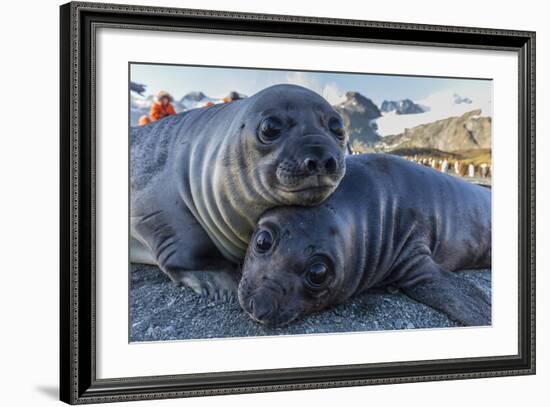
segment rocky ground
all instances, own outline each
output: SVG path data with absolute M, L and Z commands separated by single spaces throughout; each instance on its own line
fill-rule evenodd
M 340 332 L 445 327 L 457 326 L 457 324 L 438 311 L 410 299 L 402 293 L 383 290 L 372 291 L 334 308 L 308 316 L 281 328 L 267 328 L 251 320 L 241 309 L 237 302 L 229 303 L 202 298 L 189 289 L 175 285 L 156 267 L 137 264 L 131 264 L 130 310 L 130 341 L 149 341 L 212 338 L 275 335 Z M 490 294 L 491 284 L 491 270 L 459 272 L 462 278 L 471 279 L 479 287 Z

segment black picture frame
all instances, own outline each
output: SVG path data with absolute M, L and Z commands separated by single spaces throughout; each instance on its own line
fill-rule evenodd
M 214 11 L 73 2 L 60 6 L 60 180 L 61 184 L 60 207 L 60 397 L 62 401 L 73 404 L 305 389 L 531 374 L 535 373 L 535 32 L 464 27 L 442 26 Z M 512 51 L 517 53 L 519 62 L 519 166 L 518 170 L 519 190 L 519 288 L 519 353 L 507 356 L 383 363 L 233 372 L 104 379 L 96 379 L 95 306 L 96 291 L 95 284 L 95 71 L 94 38 L 96 27 L 122 27 L 134 30 L 164 30 L 206 33 L 346 41 Z

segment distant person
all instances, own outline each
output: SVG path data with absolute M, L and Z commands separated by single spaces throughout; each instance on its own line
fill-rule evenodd
M 231 92 L 230 92 L 228 96 L 227 96 L 223 99 L 224 103 L 228 103 L 233 101 L 241 99 L 241 97 L 238 92 L 233 91 Z
M 139 126 L 143 126 L 148 124 L 151 123 L 151 120 L 148 115 L 144 115 L 139 118 L 138 123 Z
M 173 100 L 172 96 L 167 92 L 163 91 L 159 91 L 156 97 L 157 101 L 152 105 L 150 111 L 149 116 L 145 115 L 140 118 L 138 122 L 139 125 L 145 125 L 155 121 L 157 121 L 167 116 L 173 115 L 177 114 L 172 104 Z
M 172 104 L 173 100 L 172 96 L 168 92 L 160 91 L 156 96 L 157 100 L 158 101 L 151 106 L 150 117 L 151 121 L 157 121 L 167 116 L 176 114 L 175 110 Z

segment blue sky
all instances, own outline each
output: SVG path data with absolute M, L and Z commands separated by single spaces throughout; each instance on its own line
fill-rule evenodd
M 305 86 L 321 94 L 334 105 L 347 90 L 358 91 L 379 104 L 384 100 L 397 100 L 408 98 L 417 101 L 424 100 L 437 93 L 455 93 L 461 96 L 491 100 L 491 81 L 484 80 L 382 75 L 376 74 L 353 74 L 289 71 L 204 67 L 165 65 L 131 64 L 131 80 L 147 85 L 147 94 L 154 94 L 161 90 L 169 91 L 177 100 L 190 91 L 201 91 L 212 97 L 223 97 L 233 90 L 250 95 L 268 86 L 279 83 L 293 83 Z

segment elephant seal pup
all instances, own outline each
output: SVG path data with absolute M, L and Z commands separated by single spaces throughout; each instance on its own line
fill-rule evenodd
M 266 209 L 282 205 L 316 205 L 326 199 L 338 185 L 345 172 L 344 150 L 347 140 L 341 118 L 325 99 L 308 89 L 292 85 L 277 85 L 265 89 L 248 98 L 189 111 L 131 130 L 131 226 L 131 261 L 158 265 L 173 281 L 184 283 L 200 293 L 216 297 L 235 294 L 240 274 L 234 265 L 241 263 L 257 220 Z
M 463 269 L 489 268 L 491 264 L 491 191 L 394 156 L 378 154 L 347 157 L 346 175 L 333 195 L 322 204 L 313 208 L 284 207 L 268 210 L 260 219 L 251 241 L 243 266 L 243 274 L 239 287 L 239 301 L 243 309 L 255 320 L 267 325 L 283 325 L 303 315 L 344 301 L 371 288 L 389 285 L 400 288 L 410 297 L 443 312 L 464 325 L 488 325 L 491 320 L 490 299 L 470 282 L 455 275 L 452 271 Z

